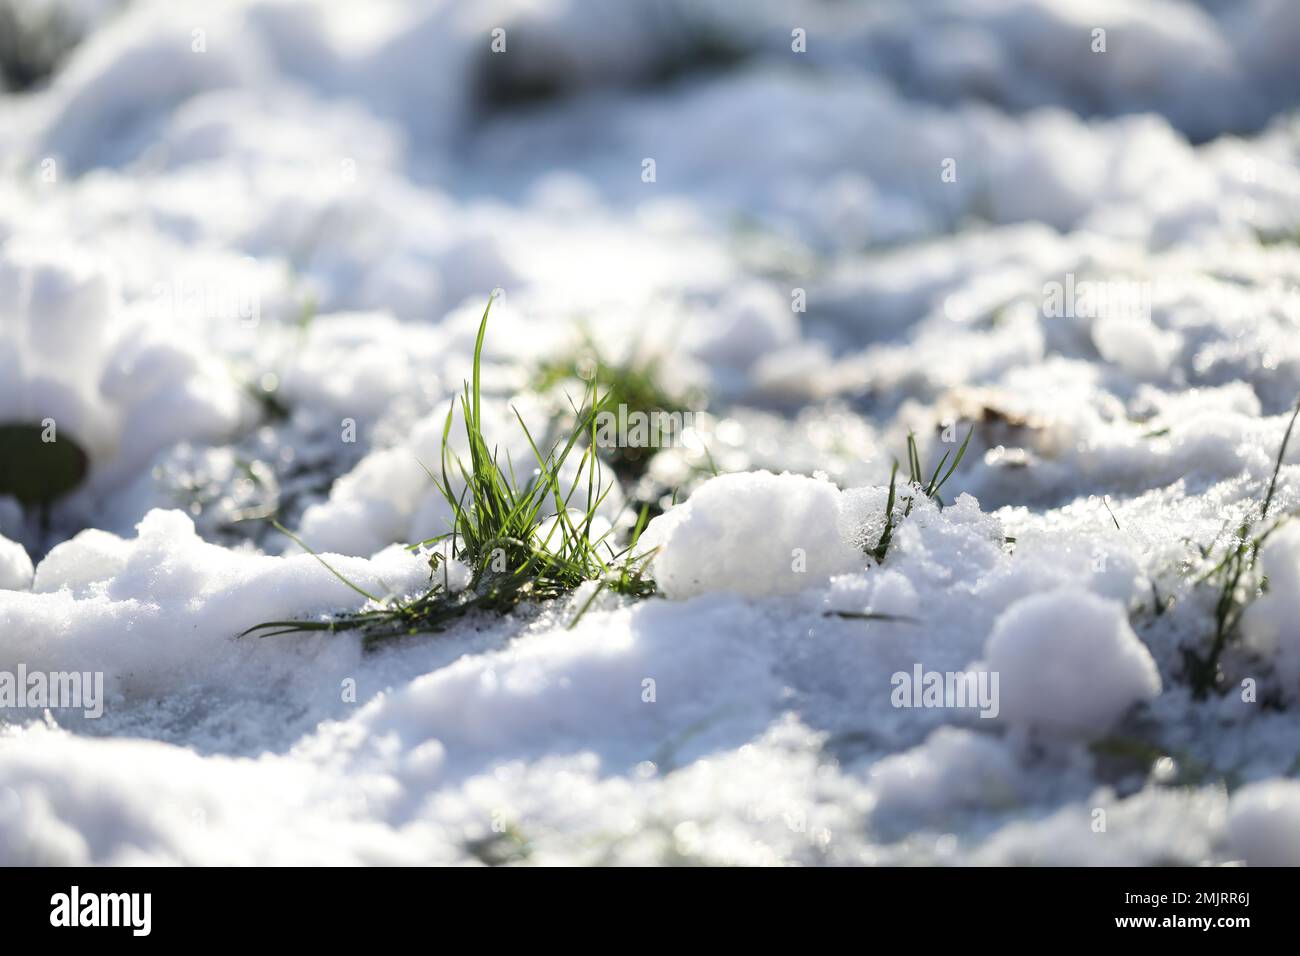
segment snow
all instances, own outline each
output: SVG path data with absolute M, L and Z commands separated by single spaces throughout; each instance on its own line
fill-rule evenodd
M 873 820 L 902 834 L 919 826 L 943 829 L 964 810 L 1014 802 L 1024 797 L 1026 788 L 1012 749 L 997 739 L 965 729 L 941 726 L 922 744 L 911 750 L 886 757 L 875 764 L 869 773 Z
M 1130 627 L 1123 606 L 1082 591 L 1064 590 L 1026 597 L 1008 607 L 996 620 L 986 647 L 987 667 L 1001 676 L 1003 716 L 1012 724 L 1045 728 L 1054 732 L 1104 735 L 1133 704 L 1154 698 L 1162 688 L 1155 661 Z
M 1251 866 L 1295 866 L 1300 860 L 1300 788 L 1295 781 L 1271 781 L 1249 785 L 1233 796 L 1227 823 L 1227 833 L 1234 851 Z
M 1185 665 L 1213 636 L 1217 581 L 1203 582 L 1243 521 L 1257 518 L 1300 385 L 1299 7 L 1281 0 L 1234 3 L 892 0 L 870 4 L 521 2 L 232 0 L 195 15 L 163 0 L 50 0 L 74 14 L 73 48 L 47 81 L 0 99 L 0 426 L 53 424 L 89 458 L 86 481 L 46 507 L 0 493 L 0 669 L 103 671 L 105 713 L 0 709 L 0 863 L 166 863 L 1265 864 L 1300 863 L 1293 711 L 1300 705 L 1300 530 L 1285 521 L 1265 539 L 1218 690 L 1198 699 Z M 595 588 L 364 652 L 354 632 L 239 637 L 265 620 L 319 620 L 367 605 L 330 567 L 379 597 L 423 592 L 432 554 L 405 546 L 451 530 L 452 510 L 434 486 L 450 407 L 449 449 L 465 457 L 461 395 L 485 302 L 497 289 L 483 359 L 482 419 L 491 447 L 523 476 L 535 463 L 520 417 L 539 441 L 584 383 L 538 394 L 539 368 L 555 360 L 645 361 L 696 418 L 679 443 L 600 473 L 599 527 L 621 542 L 645 503 L 653 516 L 638 547 L 659 594 L 639 601 Z M 999 677 L 997 718 L 956 706 L 895 707 L 890 678 L 916 669 Z M 890 469 L 913 435 L 927 473 L 974 430 L 939 505 L 898 479 L 898 522 L 883 564 L 869 554 L 883 535 Z M 1300 506 L 1300 440 L 1284 454 L 1268 525 Z M 590 503 L 574 457 L 563 472 L 577 512 Z M 436 546 L 451 591 L 471 575 Z M 270 521 L 275 518 L 321 556 L 304 553 Z M 790 50 L 793 28 L 807 30 L 807 53 Z
M 798 475 L 753 472 L 735 475 L 720 475 L 701 485 L 686 502 L 655 519 L 645 531 L 638 550 L 655 551 L 651 572 L 666 597 L 685 598 L 712 592 L 727 592 L 750 596 L 795 593 L 834 575 L 862 568 L 866 556 L 841 536 L 841 528 L 854 517 L 846 515 L 840 492 L 830 483 Z
M 1297 605 L 1297 597 L 1300 593 L 1300 527 L 1287 524 L 1266 542 L 1261 552 L 1261 566 L 1268 579 L 1268 591 L 1247 609 L 1243 623 L 1245 639 L 1248 645 L 1265 659 L 1272 661 L 1280 678 L 1283 693 L 1295 700 L 1300 694 L 1300 609 Z
M 0 536 L 0 589 L 16 591 L 30 589 L 34 574 L 32 562 L 25 549 L 21 544 Z
M 183 439 L 218 440 L 232 435 L 244 411 L 237 389 L 217 360 L 163 322 L 146 322 L 123 317 L 111 267 L 75 249 L 42 250 L 17 244 L 0 267 L 6 337 L 0 344 L 0 365 L 7 369 L 0 395 L 0 420 L 42 422 L 48 418 L 85 449 L 92 462 L 92 487 L 111 487 L 156 452 Z
M 182 512 L 153 510 L 140 522 L 135 537 L 126 540 L 92 528 L 53 548 L 38 567 L 31 591 L 6 591 L 0 596 L 1 648 L 5 660 L 24 661 L 30 670 L 103 670 L 108 693 L 127 703 L 228 679 L 257 654 L 255 637 L 236 641 L 235 635 L 261 622 L 304 613 L 313 604 L 320 610 L 361 605 L 362 599 L 307 554 L 280 558 L 235 551 L 199 539 L 192 520 Z M 428 565 L 401 547 L 392 546 L 368 561 L 324 555 L 334 567 L 370 592 L 411 593 L 429 578 Z M 284 678 L 295 666 L 296 652 L 284 656 L 273 651 L 261 680 Z M 339 644 L 325 651 L 325 658 L 356 655 Z

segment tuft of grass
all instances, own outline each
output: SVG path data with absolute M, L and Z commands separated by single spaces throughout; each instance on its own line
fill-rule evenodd
M 636 348 L 632 349 L 630 357 L 620 362 L 608 362 L 602 356 L 589 330 L 583 328 L 581 345 L 573 353 L 542 363 L 532 383 L 536 391 L 546 395 L 571 382 L 582 382 L 585 388 L 598 390 L 608 398 L 607 407 L 613 410 L 624 404 L 630 413 L 642 413 L 647 416 L 653 430 L 646 447 L 613 447 L 601 449 L 617 475 L 625 481 L 635 481 L 643 474 L 652 456 L 667 443 L 656 413 L 670 415 L 689 411 L 688 405 L 700 405 L 699 396 L 673 394 L 663 383 L 659 356 L 640 357 Z
M 901 498 L 902 508 L 901 515 L 897 514 L 896 503 L 899 499 L 897 485 L 899 462 L 895 459 L 892 465 L 885 514 L 885 526 L 875 546 L 866 550 L 880 565 L 884 561 L 898 522 L 910 515 L 914 502 L 918 495 L 934 501 L 942 508 L 944 503 L 939 493 L 960 464 L 965 454 L 974 430 L 973 424 L 945 473 L 943 469 L 951 454 L 951 449 L 945 452 L 927 481 L 914 434 L 909 432 L 907 439 L 907 455 L 909 472 L 905 495 Z
M 1088 744 L 1088 748 L 1098 762 L 1102 776 L 1116 779 L 1135 774 L 1147 775 L 1154 769 L 1158 761 L 1165 759 L 1172 760 L 1172 775 L 1159 785 L 1168 787 L 1193 786 L 1216 778 L 1229 785 L 1231 777 L 1214 775 L 1211 767 L 1187 753 L 1136 737 L 1112 734 Z
M 1255 232 L 1258 243 L 1264 247 L 1291 244 L 1300 244 L 1300 230 L 1295 229 L 1271 230 L 1256 229 Z
M 625 547 L 615 551 L 610 530 L 596 535 L 596 513 L 612 489 L 603 485 L 594 437 L 596 416 L 608 403 L 610 394 L 599 395 L 595 383 L 589 383 L 575 428 L 543 451 L 516 410 L 515 414 L 536 460 L 525 481 L 520 481 L 509 457 L 504 464 L 483 433 L 481 411 L 481 358 L 492 302 L 490 298 L 481 319 L 474 351 L 472 378 L 459 398 L 468 448 L 468 463 L 450 448 L 455 404 L 448 411 L 442 436 L 440 473 L 425 469 L 453 511 L 452 531 L 409 546 L 414 551 L 442 547 L 430 553 L 431 582 L 428 591 L 413 599 L 380 598 L 355 585 L 315 555 L 328 569 L 369 601 L 365 608 L 323 621 L 272 621 L 255 626 L 242 634 L 272 635 L 308 631 L 360 630 L 367 648 L 392 637 L 440 631 L 452 621 L 476 610 L 505 614 L 524 602 L 560 599 L 588 580 L 600 582 L 574 623 L 602 590 L 640 598 L 654 593 L 654 583 L 644 574 L 652 553 L 635 553 L 648 515 L 643 511 Z M 444 552 L 470 567 L 470 583 L 460 591 L 451 591 Z M 566 486 L 560 475 L 567 461 L 578 454 L 577 477 Z M 585 486 L 586 508 L 572 508 L 573 498 Z M 464 487 L 458 492 L 453 476 L 461 477 Z
M 504 829 L 481 838 L 466 841 L 464 847 L 467 853 L 483 864 L 490 867 L 505 866 L 526 861 L 532 853 L 532 846 L 520 829 L 515 824 L 508 824 Z
M 278 394 L 278 386 L 268 389 L 258 382 L 245 382 L 244 387 L 245 392 L 257 406 L 264 419 L 271 422 L 284 422 L 290 417 L 292 410 Z
M 72 492 L 84 482 L 89 469 L 89 458 L 80 445 L 63 430 L 53 430 L 52 424 L 18 423 L 0 423 L 0 495 L 10 495 L 24 505 L 47 508 L 57 499 Z
M 1265 541 L 1293 515 L 1288 513 L 1269 523 L 1268 518 L 1275 495 L 1279 473 L 1300 411 L 1300 399 L 1298 399 L 1280 445 L 1269 485 L 1258 512 L 1249 509 L 1233 534 L 1231 543 L 1220 560 L 1197 580 L 1197 584 L 1212 582 L 1219 588 L 1214 610 L 1214 630 L 1209 649 L 1203 655 L 1192 648 L 1183 650 L 1185 672 L 1197 698 L 1204 698 L 1212 690 L 1222 689 L 1223 677 L 1220 665 L 1224 651 L 1236 637 L 1241 619 L 1252 595 L 1267 588 L 1267 580 L 1257 574 L 1258 554 Z M 1207 548 L 1202 551 L 1207 557 L 1211 551 Z

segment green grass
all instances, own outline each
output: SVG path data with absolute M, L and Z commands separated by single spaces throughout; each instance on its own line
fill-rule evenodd
M 866 550 L 880 565 L 884 561 L 895 530 L 900 520 L 910 515 L 915 500 L 919 495 L 934 501 L 942 508 L 944 504 L 939 492 L 959 466 L 965 454 L 974 430 L 972 426 L 947 471 L 942 471 L 951 453 L 951 449 L 945 452 L 927 481 L 914 434 L 909 432 L 907 440 L 907 454 L 909 474 L 905 493 L 900 500 L 897 487 L 899 464 L 895 458 L 891 471 L 885 514 L 885 526 L 875 546 Z M 901 500 L 901 515 L 895 504 Z
M 1300 244 L 1300 230 L 1291 230 L 1271 231 L 1256 229 L 1255 232 L 1257 240 L 1261 246 L 1272 246 L 1288 244 Z
M 411 546 L 412 550 L 444 546 L 472 572 L 467 588 L 452 592 L 441 550 L 430 553 L 431 587 L 415 599 L 380 598 L 349 581 L 316 555 L 330 571 L 368 600 L 367 607 L 322 621 L 276 621 L 263 623 L 243 633 L 265 636 L 310 631 L 361 631 L 366 647 L 393 637 L 440 631 L 452 621 L 476 610 L 506 614 L 525 601 L 549 601 L 568 595 L 585 582 L 596 581 L 598 586 L 575 617 L 574 624 L 602 590 L 640 598 L 654 593 L 654 583 L 644 575 L 651 553 L 636 554 L 636 546 L 647 519 L 643 510 L 625 546 L 616 550 L 610 532 L 595 534 L 595 515 L 613 487 L 603 485 L 594 438 L 596 415 L 609 404 L 610 393 L 599 394 L 596 383 L 589 383 L 574 428 L 543 451 L 516 410 L 516 416 L 536 461 L 521 482 L 508 456 L 504 464 L 483 433 L 481 411 L 481 358 L 492 302 L 490 298 L 482 317 L 475 346 L 472 378 L 459 398 L 468 448 L 468 463 L 450 448 L 455 405 L 449 409 L 444 426 L 439 473 L 425 469 L 453 511 L 453 530 Z M 560 475 L 567 461 L 577 455 L 577 477 L 566 486 Z M 573 498 L 585 488 L 585 507 L 572 508 Z M 316 553 L 294 537 L 310 553 Z
M 1220 665 L 1224 651 L 1236 638 L 1241 618 L 1253 595 L 1267 589 L 1267 580 L 1257 573 L 1258 554 L 1265 541 L 1293 515 L 1287 513 L 1269 523 L 1268 519 L 1275 495 L 1278 477 L 1300 409 L 1298 400 L 1283 436 L 1271 478 L 1260 508 L 1247 510 L 1220 560 L 1197 580 L 1197 584 L 1212 583 L 1219 589 L 1214 608 L 1214 630 L 1209 647 L 1204 654 L 1190 648 L 1183 651 L 1185 671 L 1196 697 L 1203 698 L 1212 690 L 1222 690 L 1224 680 Z M 1206 547 L 1202 552 L 1207 558 L 1212 551 Z
M 73 491 L 83 483 L 89 471 L 89 458 L 81 446 L 62 429 L 49 430 L 44 424 L 21 423 L 0 423 L 0 496 L 10 495 L 24 505 L 47 508 L 57 499 Z
M 600 449 L 620 479 L 631 484 L 642 475 L 651 458 L 668 440 L 653 413 L 684 413 L 702 405 L 702 397 L 695 394 L 675 394 L 662 383 L 660 357 L 639 357 L 637 348 L 632 348 L 630 357 L 620 362 L 609 362 L 602 355 L 589 331 L 583 328 L 579 347 L 573 353 L 542 363 L 533 379 L 533 387 L 541 394 L 551 394 L 574 382 L 581 382 L 585 388 L 599 390 L 607 399 L 607 407 L 614 411 L 624 404 L 630 413 L 640 412 L 650 417 L 652 432 L 646 447 L 610 447 Z

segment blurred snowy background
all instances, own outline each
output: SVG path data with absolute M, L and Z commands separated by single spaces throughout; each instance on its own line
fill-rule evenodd
M 1194 583 L 1225 529 L 1262 497 L 1300 381 L 1300 6 L 1291 0 L 702 0 L 435 2 L 0 0 L 0 668 L 104 670 L 111 697 L 102 720 L 0 710 L 0 862 L 176 862 L 1300 862 L 1300 751 L 1292 727 L 1300 689 L 1300 596 L 1276 586 L 1252 605 L 1224 663 L 1227 694 L 1196 698 L 1184 661 L 1212 635 L 1214 595 Z M 448 515 L 419 462 L 435 460 L 447 402 L 467 376 L 478 319 L 493 289 L 488 415 L 520 453 L 511 403 L 541 422 L 564 405 L 555 383 L 592 361 L 653 371 L 658 398 L 701 415 L 697 440 L 621 466 L 608 517 L 624 521 L 623 501 L 670 509 L 713 472 L 792 472 L 711 487 L 659 528 L 662 601 L 600 604 L 571 632 L 568 607 L 470 626 L 368 657 L 348 637 L 236 643 L 234 634 L 264 619 L 322 614 L 355 598 L 269 526 L 274 515 L 363 580 L 416 587 L 422 572 L 395 546 L 440 531 Z M 875 511 L 910 430 L 931 462 L 972 425 L 975 438 L 942 513 L 923 508 L 879 568 L 840 536 Z M 1000 719 L 891 707 L 889 676 L 918 662 L 942 671 L 992 664 L 1005 675 Z M 1300 538 L 1280 533 L 1263 556 L 1270 580 L 1300 582 Z M 49 421 L 78 452 L 34 465 L 32 436 Z M 924 626 L 826 618 L 827 608 L 923 616 Z M 1297 506 L 1297 446 L 1279 474 L 1279 512 Z M 1132 301 L 1081 299 L 1078 290 L 1137 290 Z M 809 549 L 810 573 L 791 581 L 791 548 Z M 1250 703 L 1234 690 L 1247 677 L 1261 686 Z

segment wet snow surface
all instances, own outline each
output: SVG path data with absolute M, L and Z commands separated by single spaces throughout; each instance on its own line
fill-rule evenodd
M 44 88 L 0 96 L 0 424 L 53 422 L 91 458 L 87 481 L 48 510 L 0 497 L 0 670 L 104 672 L 104 713 L 0 709 L 0 863 L 41 863 L 1300 863 L 1300 531 L 1284 526 L 1259 554 L 1270 587 L 1249 605 L 1223 659 L 1225 692 L 1194 697 L 1183 654 L 1210 646 L 1218 587 L 1198 582 L 1267 487 L 1300 379 L 1300 5 L 1284 0 L 1228 2 L 1012 0 L 846 3 L 241 3 L 73 4 L 88 33 Z M 447 403 L 467 376 L 482 305 L 499 286 L 485 353 L 489 436 L 521 462 L 528 453 L 510 407 L 543 424 L 558 406 L 533 388 L 540 366 L 583 349 L 583 326 L 606 357 L 655 356 L 662 382 L 703 412 L 686 446 L 664 450 L 601 506 L 626 527 L 621 501 L 679 498 L 649 529 L 660 596 L 637 603 L 602 594 L 570 630 L 589 587 L 562 601 L 363 653 L 352 634 L 236 640 L 255 623 L 356 609 L 362 599 L 268 525 L 273 512 L 363 587 L 413 594 L 428 581 L 427 565 L 399 545 L 442 531 L 449 516 L 420 463 L 436 459 Z M 974 425 L 972 445 L 938 507 L 922 500 L 899 526 L 883 565 L 863 553 L 881 535 L 889 468 L 913 430 L 929 465 Z M 996 717 L 972 708 L 898 707 L 892 675 L 917 669 L 998 676 Z M 1300 441 L 1278 474 L 1275 516 L 1300 505 Z

